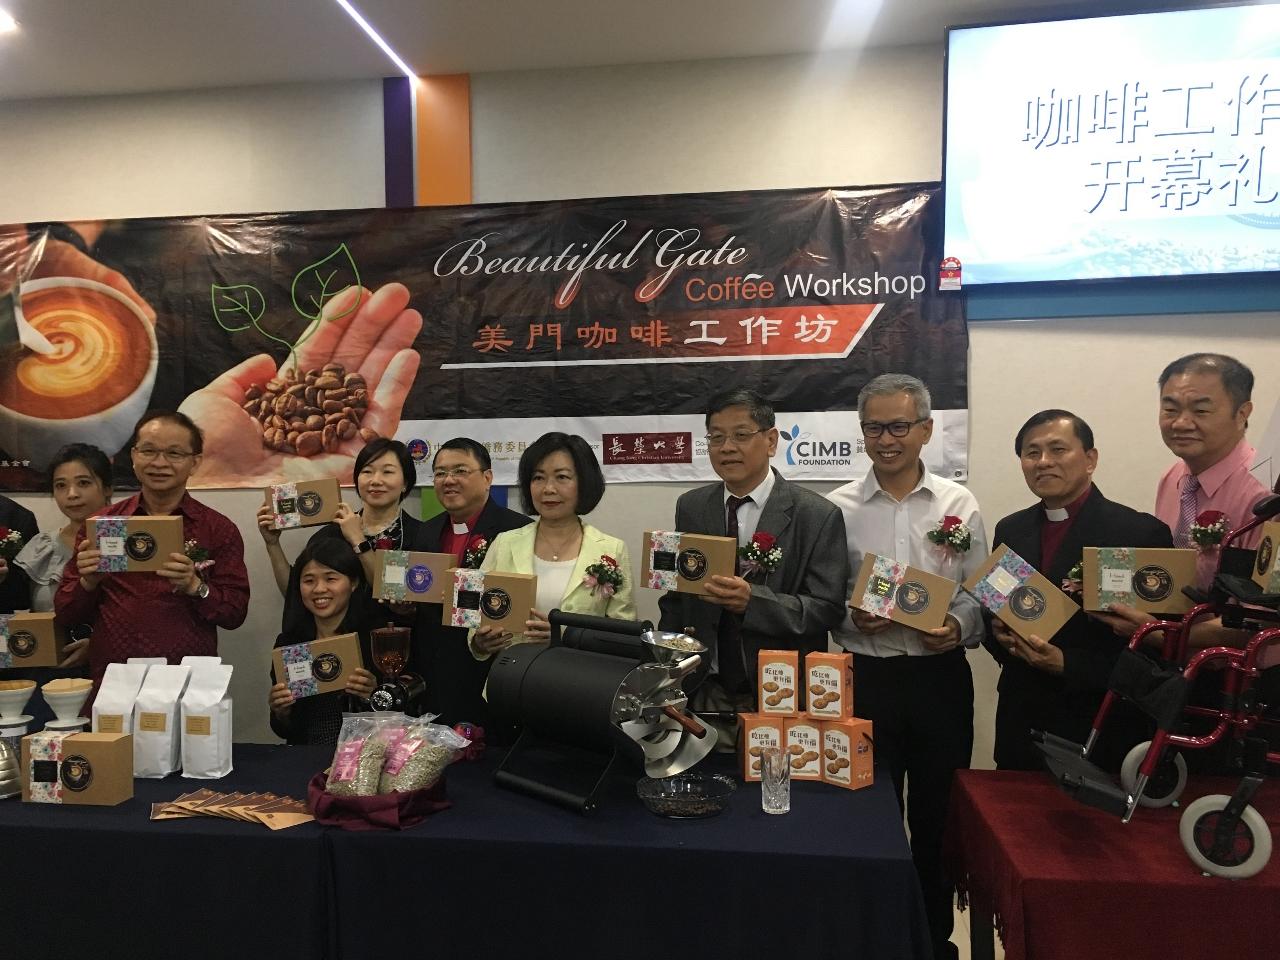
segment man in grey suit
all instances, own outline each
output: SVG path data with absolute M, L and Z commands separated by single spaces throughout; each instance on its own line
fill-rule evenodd
M 706 413 L 707 439 L 712 466 L 722 481 L 686 492 L 676 502 L 675 531 L 735 537 L 745 546 L 757 531 L 771 534 L 782 554 L 775 570 L 710 578 L 707 597 L 669 591 L 659 601 L 662 629 L 691 632 L 710 647 L 711 673 L 693 696 L 694 710 L 742 712 L 756 709 L 755 682 L 759 649 L 796 649 L 802 654 L 827 648 L 828 629 L 844 620 L 849 571 L 843 518 L 838 508 L 822 497 L 783 478 L 769 464 L 779 441 L 772 405 L 752 390 L 734 389 L 713 397 Z M 728 746 L 736 739 L 736 727 L 721 732 Z

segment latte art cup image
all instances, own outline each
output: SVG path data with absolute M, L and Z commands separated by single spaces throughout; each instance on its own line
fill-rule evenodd
M 155 330 L 134 302 L 108 286 L 88 279 L 54 277 L 35 280 L 23 285 L 22 300 L 25 319 L 56 348 L 50 356 L 24 350 L 7 352 L 0 357 L 0 445 L 12 459 L 29 460 L 32 468 L 43 469 L 57 449 L 90 436 L 107 451 L 114 452 L 126 443 L 138 418 L 147 410 L 159 363 Z

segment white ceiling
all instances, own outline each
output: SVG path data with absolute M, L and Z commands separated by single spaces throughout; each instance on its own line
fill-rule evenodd
M 481 72 L 742 57 L 941 42 L 948 24 L 1115 13 L 1122 5 L 1103 0 L 697 0 L 354 0 L 355 5 L 417 73 Z M 278 83 L 374 78 L 396 75 L 396 68 L 333 0 L 0 0 L 0 7 L 20 22 L 19 32 L 0 36 L 0 98 L 6 100 Z M 1123 10 L 1200 5 L 1169 0 L 1123 0 Z

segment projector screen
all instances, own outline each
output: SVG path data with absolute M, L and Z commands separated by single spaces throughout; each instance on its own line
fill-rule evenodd
M 947 33 L 944 256 L 961 260 L 963 285 L 1268 271 L 1280 269 L 1280 5 L 1271 4 L 953 29 Z

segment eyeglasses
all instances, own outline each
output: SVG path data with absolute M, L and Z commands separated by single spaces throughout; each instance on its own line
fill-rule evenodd
M 463 466 L 458 466 L 447 470 L 443 469 L 435 470 L 432 475 L 434 482 L 438 483 L 450 477 L 461 480 L 464 480 L 473 474 L 481 472 L 475 469 Z
M 906 436 L 915 425 L 925 422 L 929 418 L 921 418 L 911 421 L 896 421 L 885 423 L 874 421 L 863 421 L 860 426 L 864 436 L 870 438 L 879 438 L 887 431 L 891 436 L 900 438 Z
M 147 446 L 135 447 L 133 452 L 141 459 L 145 461 L 153 461 L 160 457 L 170 463 L 179 463 L 193 456 L 193 452 L 185 451 L 175 448 L 161 449 Z
M 722 448 L 728 440 L 732 439 L 735 445 L 743 445 L 755 435 L 765 432 L 764 428 L 749 431 L 745 430 L 738 430 L 729 434 L 721 433 L 706 434 L 705 439 L 710 448 Z

